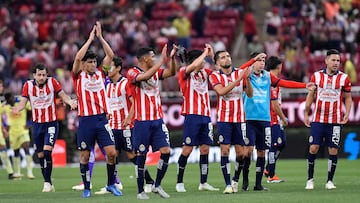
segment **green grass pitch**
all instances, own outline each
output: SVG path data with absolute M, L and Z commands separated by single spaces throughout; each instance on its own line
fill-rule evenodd
M 120 164 L 119 169 L 119 173 L 124 187 L 122 197 L 115 197 L 111 194 L 103 195 L 94 195 L 94 192 L 106 184 L 106 171 L 104 163 L 97 164 L 94 170 L 92 197 L 85 199 L 81 198 L 81 192 L 72 191 L 71 187 L 80 182 L 79 167 L 54 168 L 53 173 L 53 181 L 56 191 L 55 193 L 42 193 L 42 179 L 39 168 L 34 168 L 35 180 L 29 180 L 25 178 L 21 180 L 15 181 L 8 180 L 5 169 L 0 169 L 0 202 L 8 203 L 27 202 L 31 203 L 82 202 L 92 203 L 113 202 L 169 202 L 173 203 L 182 202 L 194 202 L 198 203 L 203 202 L 210 203 L 215 202 L 228 203 L 226 202 L 265 203 L 269 203 L 273 202 L 282 203 L 294 202 L 298 203 L 345 202 L 360 202 L 360 161 L 339 160 L 337 169 L 334 180 L 338 189 L 330 191 L 326 190 L 324 186 L 326 181 L 327 173 L 327 159 L 317 159 L 315 169 L 315 188 L 312 192 L 304 190 L 307 174 L 307 170 L 306 160 L 279 160 L 277 166 L 277 174 L 287 182 L 268 184 L 263 178 L 263 186 L 270 188 L 270 191 L 264 192 L 258 192 L 252 191 L 255 174 L 254 170 L 255 162 L 253 161 L 251 165 L 250 180 L 250 191 L 246 192 L 239 191 L 237 194 L 221 194 L 225 187 L 223 177 L 218 163 L 213 163 L 210 165 L 208 182 L 221 190 L 217 192 L 198 191 L 197 189 L 199 182 L 199 168 L 198 164 L 188 164 L 185 174 L 184 180 L 187 193 L 176 193 L 175 189 L 176 179 L 176 164 L 171 164 L 165 177 L 162 183 L 162 187 L 170 194 L 171 199 L 163 199 L 159 196 L 155 194 L 149 194 L 151 200 L 137 200 L 136 197 L 137 190 L 134 166 L 130 164 Z M 154 178 L 156 171 L 156 166 L 150 166 L 149 169 Z M 21 170 L 25 173 L 25 169 Z

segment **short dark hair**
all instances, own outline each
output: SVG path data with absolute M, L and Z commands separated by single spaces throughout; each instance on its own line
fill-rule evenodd
M 122 67 L 123 65 L 123 60 L 119 57 L 114 57 L 113 60 L 115 66 L 118 67 L 118 66 Z
M 202 54 L 202 51 L 198 50 L 192 50 L 188 52 L 186 56 L 186 60 L 188 64 L 190 64 L 197 58 Z
M 261 53 L 257 52 L 252 52 L 250 55 L 250 59 L 255 57 Z
M 146 55 L 150 54 L 150 52 L 154 52 L 155 55 L 155 52 L 153 48 L 147 47 L 141 47 L 143 48 L 139 48 L 136 53 L 136 56 L 138 60 L 142 57 Z
M 273 70 L 276 69 L 279 64 L 282 64 L 282 60 L 278 57 L 276 56 L 272 56 L 266 61 L 266 65 L 269 70 Z
M 82 61 L 86 61 L 88 59 L 96 59 L 97 57 L 97 55 L 91 50 L 87 50 L 84 56 L 81 60 Z
M 216 51 L 215 55 L 214 56 L 214 61 L 215 65 L 218 59 L 220 54 L 228 51 L 222 50 L 219 51 Z
M 12 92 L 6 92 L 4 95 L 5 100 L 8 101 L 9 101 L 12 96 L 13 96 Z
M 34 67 L 32 72 L 35 74 L 36 74 L 37 70 L 45 70 L 46 72 L 47 73 L 48 73 L 48 69 L 44 64 L 40 63 L 38 65 L 37 63 Z
M 335 54 L 336 55 L 340 55 L 340 52 L 338 50 L 334 49 L 331 49 L 327 51 L 326 56 L 329 56 Z

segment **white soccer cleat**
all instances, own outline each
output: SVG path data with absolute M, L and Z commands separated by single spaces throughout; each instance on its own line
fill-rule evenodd
M 55 192 L 55 189 L 53 185 L 48 182 L 44 182 L 44 186 L 43 187 L 42 192 Z
M 231 184 L 233 191 L 233 193 L 237 193 L 238 191 L 238 182 L 237 182 L 233 180 L 232 179 Z
M 313 190 L 314 188 L 314 180 L 312 179 L 308 180 L 307 180 L 305 189 L 308 190 Z
M 107 191 L 106 187 L 101 188 L 98 192 L 97 190 L 94 194 L 96 195 L 100 195 L 109 194 L 112 192 Z
M 198 189 L 200 191 L 217 191 L 221 190 L 219 188 L 215 188 L 209 184 L 207 183 L 200 183 Z
M 137 194 L 137 199 L 142 200 L 146 200 L 150 199 L 148 195 L 143 191 L 144 192 L 140 192 L 142 193 Z
M 123 186 L 121 182 L 117 183 L 115 183 L 116 188 L 120 191 L 123 190 Z
M 184 186 L 184 183 L 177 183 L 176 186 L 176 191 L 182 193 L 186 192 L 186 190 Z
M 23 174 L 18 173 L 14 173 L 13 176 L 13 180 L 21 180 L 23 176 Z
M 82 182 L 80 183 L 79 184 L 72 187 L 72 190 L 79 191 L 85 190 L 84 189 L 84 185 Z M 90 183 L 90 189 L 92 189 L 92 183 Z
M 336 187 L 333 182 L 329 180 L 325 185 L 325 188 L 329 190 L 337 189 L 336 188 Z
M 32 172 L 28 172 L 27 174 L 27 178 L 30 179 L 35 179 L 35 177 Z
M 145 184 L 144 187 L 144 192 L 147 193 L 151 193 L 152 192 L 152 188 L 153 184 Z
M 152 192 L 158 194 L 163 198 L 170 198 L 170 195 L 165 192 L 162 188 L 161 186 L 155 187 L 155 185 L 153 185 L 152 190 Z
M 225 194 L 232 194 L 234 192 L 232 186 L 229 185 L 228 184 L 223 192 Z

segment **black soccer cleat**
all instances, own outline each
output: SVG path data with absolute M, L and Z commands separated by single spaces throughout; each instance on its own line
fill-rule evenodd
M 261 185 L 259 186 L 254 186 L 254 191 L 269 191 L 269 188 L 264 187 Z

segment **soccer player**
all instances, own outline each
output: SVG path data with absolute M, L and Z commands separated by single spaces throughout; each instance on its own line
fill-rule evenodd
M 183 180 L 184 173 L 188 158 L 193 150 L 194 146 L 200 146 L 200 182 L 198 190 L 218 191 L 220 189 L 214 187 L 207 183 L 208 171 L 208 160 L 209 148 L 213 141 L 213 127 L 210 118 L 210 106 L 208 86 L 208 80 L 212 70 L 204 67 L 205 59 L 207 56 L 214 57 L 213 49 L 210 44 L 206 44 L 203 52 L 199 50 L 192 50 L 187 53 L 187 62 L 189 65 L 181 68 L 178 74 L 178 78 L 181 90 L 184 100 L 182 106 L 182 110 L 181 114 L 185 116 L 184 124 L 182 152 L 178 160 L 178 169 L 176 189 L 177 192 L 186 192 Z
M 33 161 L 32 157 L 29 152 L 30 142 L 29 130 L 26 125 L 27 122 L 26 111 L 22 111 L 18 114 L 13 114 L 11 108 L 18 105 L 19 100 L 14 97 L 12 93 L 9 92 L 4 95 L 6 100 L 5 111 L 8 121 L 9 128 L 8 133 L 9 131 L 10 148 L 14 150 L 14 157 L 13 161 L 14 165 L 14 178 L 21 178 L 20 152 L 20 147 L 24 150 L 26 157 L 25 156 L 27 167 L 27 177 L 30 179 L 34 179 L 33 171 Z M 25 108 L 28 110 L 31 110 L 30 104 L 28 102 Z
M 246 140 L 246 129 L 245 114 L 243 104 L 243 91 L 250 97 L 252 96 L 253 92 L 251 84 L 248 76 L 251 72 L 250 68 L 245 70 L 232 67 L 232 62 L 230 54 L 226 51 L 219 51 L 215 53 L 214 60 L 215 64 L 219 67 L 219 70 L 214 72 L 210 76 L 210 82 L 218 95 L 217 110 L 217 122 L 220 148 L 221 150 L 221 168 L 224 178 L 226 186 L 225 190 L 222 192 L 225 194 L 230 194 L 238 191 L 237 183 L 233 188 L 230 179 L 230 165 L 229 160 L 230 144 L 234 145 L 236 154 L 235 175 L 238 179 L 243 166 L 243 160 L 245 156 L 245 144 L 244 137 Z M 257 60 L 256 58 L 250 60 L 242 66 L 248 67 Z
M 285 181 L 280 179 L 275 173 L 276 162 L 281 152 L 284 148 L 286 143 L 286 138 L 284 133 L 284 129 L 288 124 L 288 120 L 281 108 L 281 91 L 280 87 L 276 86 L 276 87 L 271 86 L 271 103 L 270 107 L 271 119 L 271 144 L 268 153 L 268 161 L 264 171 L 264 175 L 267 176 L 267 183 L 277 183 Z M 272 56 L 267 60 L 266 65 L 271 74 L 277 77 L 279 76 L 282 70 L 282 63 L 281 59 L 275 56 Z
M 12 108 L 12 113 L 17 114 L 22 110 L 26 108 L 26 104 L 29 100 L 32 110 L 33 132 L 35 150 L 38 156 L 44 181 L 43 189 L 42 192 L 54 192 L 55 190 L 51 180 L 52 168 L 52 151 L 58 135 L 59 127 L 55 110 L 56 103 L 55 102 L 56 96 L 58 96 L 74 110 L 77 106 L 76 102 L 69 97 L 61 88 L 60 84 L 54 77 L 48 77 L 48 68 L 43 64 L 37 64 L 33 69 L 33 80 L 29 80 L 24 84 L 22 92 L 22 97 L 17 105 Z
M 106 93 L 109 99 L 109 105 L 111 116 L 109 123 L 114 135 L 116 149 L 119 155 L 121 150 L 125 151 L 127 156 L 130 161 L 136 165 L 136 156 L 133 147 L 132 135 L 132 131 L 134 123 L 134 99 L 131 94 L 130 85 L 127 78 L 121 74 L 123 61 L 118 57 L 114 57 L 110 65 L 110 68 L 108 72 L 108 77 L 111 81 L 106 86 Z M 145 168 L 144 174 L 146 183 L 144 189 L 147 193 L 152 191 L 152 186 L 154 182 L 150 175 L 148 170 Z M 105 188 L 101 188 L 99 192 L 95 192 L 95 194 L 104 194 L 108 193 Z
M 323 69 L 314 73 L 311 78 L 311 82 L 315 82 L 316 88 L 314 91 L 309 91 L 306 100 L 304 115 L 304 122 L 307 127 L 310 127 L 310 132 L 309 143 L 310 145 L 308 157 L 308 178 L 305 189 L 311 190 L 314 189 L 314 169 L 317 152 L 318 152 L 320 145 L 325 144 L 328 148 L 329 157 L 328 164 L 328 176 L 325 188 L 329 190 L 336 189 L 333 181 L 338 159 L 337 155 L 340 142 L 341 132 L 342 126 L 348 122 L 352 102 L 351 91 L 351 84 L 348 75 L 340 71 L 339 72 L 340 62 L 340 54 L 335 48 L 327 51 L 325 60 L 326 68 Z M 310 121 L 309 116 L 311 105 L 315 100 L 315 106 L 311 124 Z M 343 108 L 343 101 L 345 105 L 345 113 L 342 112 Z
M 13 174 L 14 173 L 13 168 L 11 162 L 7 153 L 8 147 L 7 149 L 5 137 L 7 137 L 8 132 L 6 128 L 3 127 L 2 116 L 5 110 L 4 106 L 1 102 L 0 104 L 0 146 L 0 158 L 2 163 L 5 167 L 8 174 L 8 179 L 14 179 Z M 4 89 L 4 82 L 1 78 L 0 80 L 0 94 L 2 94 Z
M 279 79 L 269 72 L 264 70 L 265 62 L 265 57 L 262 57 L 253 64 L 253 71 L 249 78 L 253 88 L 253 97 L 248 97 L 245 93 L 244 100 L 244 104 L 246 116 L 246 125 L 247 123 L 246 133 L 249 140 L 248 157 L 251 156 L 254 146 L 256 146 L 257 153 L 256 170 L 256 182 L 254 188 L 255 191 L 265 191 L 269 189 L 262 186 L 262 179 L 265 163 L 265 149 L 269 147 L 271 143 L 270 112 L 270 86 L 277 86 L 289 88 L 303 88 L 307 87 L 309 88 L 313 86 L 312 84 L 308 84 Z M 243 190 L 248 190 L 248 177 L 245 177 L 243 184 Z M 255 57 L 259 53 L 251 53 L 251 58 Z
M 108 121 L 109 110 L 104 81 L 104 76 L 103 72 L 97 69 L 96 54 L 92 51 L 89 48 L 96 36 L 98 38 L 106 54 L 106 55 L 102 63 L 108 66 L 110 64 L 114 54 L 109 45 L 102 36 L 102 31 L 100 22 L 96 22 L 91 31 L 88 39 L 76 54 L 72 70 L 75 88 L 78 99 L 79 109 L 78 107 L 79 122 L 77 142 L 78 148 L 80 151 L 80 172 L 84 185 L 83 198 L 89 198 L 91 195 L 90 185 L 89 164 L 90 152 L 94 147 L 96 140 L 100 147 L 100 148 L 104 148 L 107 156 L 107 190 L 116 196 L 120 196 L 123 194 L 115 187 L 115 176 L 114 176 L 116 160 L 116 153 L 113 134 Z
M 170 54 L 170 68 L 160 69 L 161 65 L 167 60 L 167 44 L 162 48 L 161 57 L 157 63 L 155 63 L 155 53 L 153 49 L 145 47 L 138 49 L 136 54 L 138 61 L 138 65 L 130 69 L 127 74 L 134 100 L 134 114 L 133 143 L 136 154 L 137 176 L 137 182 L 138 190 L 137 199 L 149 199 L 148 195 L 144 192 L 144 176 L 146 156 L 150 144 L 153 151 L 160 151 L 160 158 L 157 169 L 157 174 L 155 182 L 152 188 L 152 192 L 159 194 L 163 198 L 168 198 L 171 196 L 165 192 L 161 186 L 161 182 L 167 170 L 170 155 L 169 132 L 162 119 L 163 114 L 159 89 L 160 80 L 173 76 L 176 72 L 176 65 L 175 57 L 176 48 L 174 45 Z

